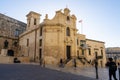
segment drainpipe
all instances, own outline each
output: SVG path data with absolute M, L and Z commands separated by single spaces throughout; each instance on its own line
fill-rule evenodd
M 37 60 L 35 59 L 36 57 L 36 46 L 37 34 L 37 28 L 35 31 L 35 45 L 34 56 L 34 62 Z

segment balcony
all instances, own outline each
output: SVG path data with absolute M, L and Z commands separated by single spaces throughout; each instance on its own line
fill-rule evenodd
M 97 56 L 97 59 L 103 59 L 103 56 Z

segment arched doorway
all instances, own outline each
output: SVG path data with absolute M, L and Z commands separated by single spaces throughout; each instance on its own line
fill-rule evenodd
M 10 56 L 14 56 L 14 51 L 12 50 L 8 50 L 7 55 Z

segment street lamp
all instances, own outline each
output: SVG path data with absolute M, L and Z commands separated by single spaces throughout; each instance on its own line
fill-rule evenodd
M 96 79 L 100 78 L 98 76 L 98 63 L 97 52 L 95 52 L 95 65 L 96 75 Z

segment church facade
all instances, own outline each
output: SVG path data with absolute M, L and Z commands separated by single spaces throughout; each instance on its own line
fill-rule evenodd
M 66 66 L 73 66 L 74 64 L 74 60 L 77 65 L 77 66 L 86 65 L 94 65 L 95 60 L 97 60 L 99 66 L 104 67 L 104 66 L 106 62 L 106 58 L 104 42 L 95 40 L 87 39 L 85 35 L 77 33 L 76 22 L 77 19 L 75 15 L 71 15 L 70 12 L 71 11 L 67 8 L 66 7 L 63 11 L 61 10 L 56 11 L 56 13 L 52 20 L 48 18 L 48 14 L 47 13 L 43 22 L 40 22 L 40 18 L 41 14 L 32 11 L 26 16 L 27 18 L 27 24 L 26 31 L 19 35 L 19 47 L 20 45 L 19 54 L 22 56 L 26 56 L 30 58 L 30 61 L 37 62 L 45 61 L 43 62 L 46 64 L 59 65 L 61 60 L 62 60 L 62 63 Z

